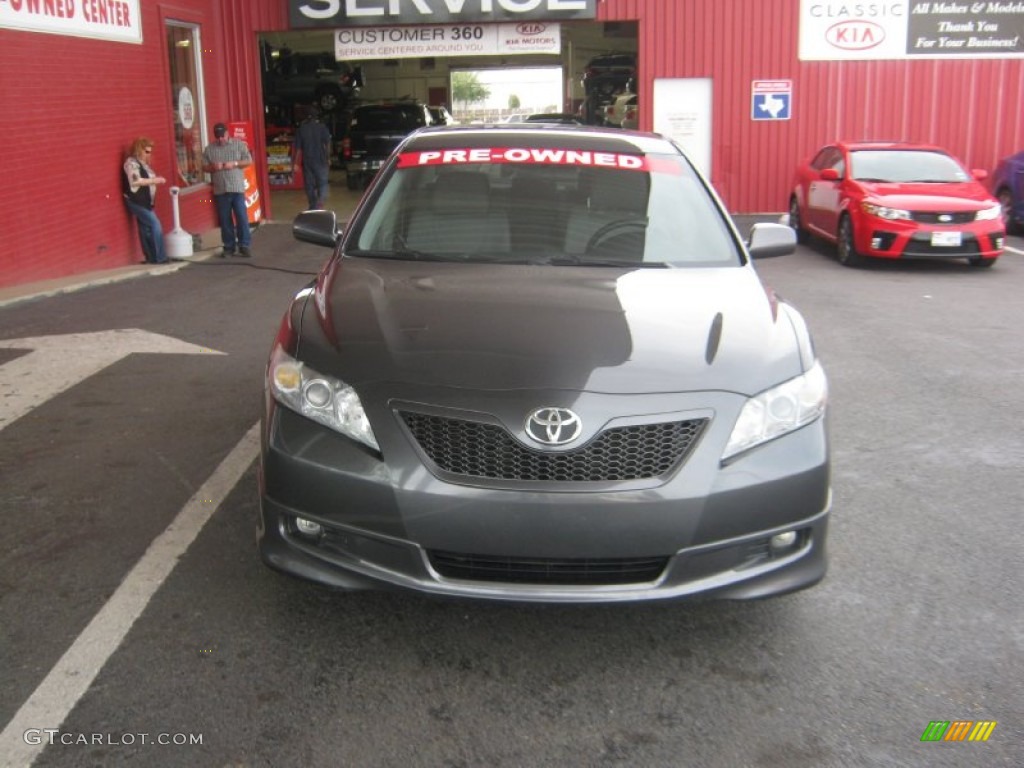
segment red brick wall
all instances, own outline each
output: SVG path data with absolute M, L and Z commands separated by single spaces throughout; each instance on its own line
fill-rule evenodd
M 286 21 L 286 4 L 280 0 L 175 0 L 174 5 L 142 0 L 140 6 L 143 45 L 0 28 L 0 102 L 4 134 L 0 143 L 0 287 L 137 263 L 142 257 L 135 224 L 121 199 L 120 174 L 126 148 L 137 135 L 147 135 L 156 141 L 152 164 L 159 174 L 172 178 L 173 146 L 171 99 L 165 36 L 165 19 L 201 24 L 207 120 L 247 120 L 261 126 L 258 62 L 255 51 L 256 32 L 283 28 Z M 192 233 L 205 233 L 217 226 L 208 186 L 180 196 L 181 227 Z M 169 184 L 160 187 L 156 211 L 167 232 L 174 226 Z

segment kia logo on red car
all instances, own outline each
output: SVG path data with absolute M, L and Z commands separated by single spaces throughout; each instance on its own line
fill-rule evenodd
M 875 47 L 885 40 L 885 32 L 883 27 L 873 22 L 860 20 L 849 20 L 834 24 L 825 31 L 826 39 L 832 46 L 846 50 L 865 50 Z
M 522 23 L 515 26 L 518 34 L 525 36 L 531 36 L 540 34 L 546 31 L 546 25 L 539 23 Z

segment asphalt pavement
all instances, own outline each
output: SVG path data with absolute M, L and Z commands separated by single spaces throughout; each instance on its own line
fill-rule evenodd
M 834 493 L 829 574 L 815 589 L 763 602 L 586 607 L 496 605 L 428 600 L 391 593 L 338 594 L 269 571 L 256 556 L 257 479 L 254 460 L 266 357 L 289 297 L 311 281 L 329 252 L 294 240 L 286 220 L 258 228 L 252 260 L 214 258 L 0 306 L 0 659 L 0 765 L 75 766 L 526 766 L 873 767 L 1018 766 L 1024 764 L 1024 708 L 1020 496 L 1024 451 L 1020 352 L 1024 323 L 1024 239 L 990 271 L 959 264 L 888 264 L 855 271 L 838 266 L 829 247 L 818 243 L 757 265 L 762 278 L 806 316 L 830 379 Z M 921 741 L 933 722 L 995 723 L 986 742 Z

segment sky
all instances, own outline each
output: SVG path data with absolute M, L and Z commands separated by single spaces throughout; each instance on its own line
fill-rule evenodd
M 473 106 L 477 108 L 507 109 L 509 96 L 515 93 L 519 98 L 522 112 L 547 110 L 551 105 L 560 110 L 562 103 L 562 73 L 560 67 L 540 68 L 473 70 L 477 73 L 478 81 L 490 90 L 490 97 L 484 102 Z

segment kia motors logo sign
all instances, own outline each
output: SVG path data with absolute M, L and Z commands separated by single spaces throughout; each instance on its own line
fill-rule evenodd
M 541 34 L 546 31 L 547 25 L 539 23 L 524 23 L 516 25 L 517 33 L 522 36 L 533 36 Z
M 873 22 L 864 20 L 846 20 L 832 25 L 826 31 L 826 40 L 830 45 L 844 50 L 859 51 L 873 48 L 885 41 L 885 31 L 882 26 Z

